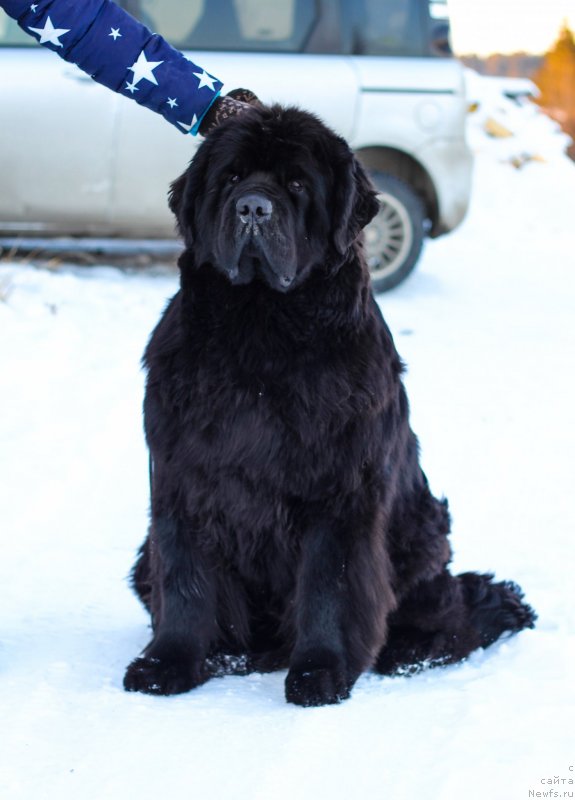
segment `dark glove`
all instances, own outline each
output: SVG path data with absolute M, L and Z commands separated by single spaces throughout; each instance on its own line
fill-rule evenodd
M 202 120 L 199 129 L 201 135 L 205 136 L 227 119 L 244 113 L 254 106 L 260 105 L 260 101 L 254 93 L 245 89 L 234 89 L 226 95 L 215 100 Z

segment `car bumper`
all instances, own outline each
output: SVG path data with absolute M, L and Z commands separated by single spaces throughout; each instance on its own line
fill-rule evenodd
M 464 219 L 468 209 L 470 197 L 474 156 L 464 140 L 444 140 L 436 140 L 423 147 L 417 154 L 418 159 L 428 172 L 436 189 L 437 201 L 437 214 L 432 225 L 429 235 L 434 238 L 454 230 Z

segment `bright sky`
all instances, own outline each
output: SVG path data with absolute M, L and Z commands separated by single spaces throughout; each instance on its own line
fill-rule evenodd
M 476 52 L 482 54 L 497 52 L 509 53 L 523 50 L 529 52 L 540 53 L 546 51 L 556 39 L 563 20 L 567 19 L 571 29 L 575 30 L 575 0 L 448 0 L 452 31 L 452 42 L 455 52 L 459 54 Z

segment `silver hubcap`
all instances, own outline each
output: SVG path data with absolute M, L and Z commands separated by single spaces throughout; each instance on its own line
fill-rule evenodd
M 365 247 L 368 266 L 373 277 L 383 277 L 396 271 L 404 262 L 411 248 L 413 240 L 413 229 L 410 217 L 404 206 L 393 195 L 383 192 L 377 196 L 381 207 L 377 215 L 365 229 Z

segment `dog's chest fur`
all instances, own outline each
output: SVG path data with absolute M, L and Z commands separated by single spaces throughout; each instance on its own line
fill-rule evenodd
M 199 297 L 190 309 L 183 294 L 176 296 L 155 331 L 145 356 L 149 372 L 146 405 L 146 427 L 148 439 L 154 452 L 170 443 L 163 457 L 177 463 L 183 490 L 194 516 L 205 516 L 205 524 L 213 527 L 214 519 L 233 516 L 235 526 L 254 525 L 254 510 L 260 529 L 283 529 L 291 525 L 300 500 L 322 503 L 354 493 L 365 480 L 366 469 L 381 463 L 381 429 L 388 404 L 396 394 L 400 382 L 392 359 L 382 357 L 380 369 L 370 350 L 381 352 L 381 342 L 371 341 L 379 326 L 347 336 L 330 328 L 310 307 L 307 314 L 293 302 L 266 306 L 264 298 L 246 290 L 244 298 L 236 288 L 231 302 L 227 296 Z

